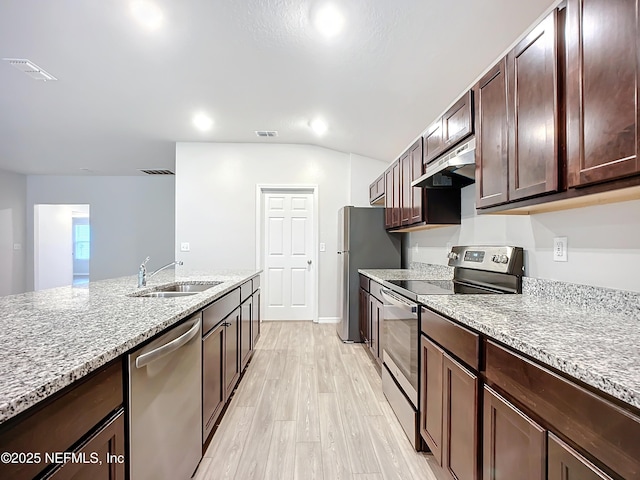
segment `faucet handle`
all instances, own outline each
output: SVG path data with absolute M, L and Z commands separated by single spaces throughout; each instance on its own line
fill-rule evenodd
M 147 256 L 145 260 L 142 262 L 141 267 L 141 268 L 146 267 L 147 262 L 150 260 L 150 256 Z

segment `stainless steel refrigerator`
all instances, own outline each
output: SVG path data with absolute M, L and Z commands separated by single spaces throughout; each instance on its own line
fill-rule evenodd
M 339 291 L 338 296 L 341 310 L 340 322 L 337 326 L 337 333 L 344 342 L 361 342 L 359 331 L 358 313 L 359 301 L 359 278 L 358 269 L 401 268 L 401 241 L 400 234 L 387 234 L 384 225 L 384 208 L 379 208 L 345 206 L 338 210 L 338 259 Z

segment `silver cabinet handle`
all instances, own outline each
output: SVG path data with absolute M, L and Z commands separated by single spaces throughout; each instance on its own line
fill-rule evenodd
M 177 350 L 187 343 L 198 333 L 200 326 L 200 320 L 198 320 L 194 326 L 185 333 L 173 340 L 155 349 L 136 358 L 136 368 L 142 368 L 152 362 Z

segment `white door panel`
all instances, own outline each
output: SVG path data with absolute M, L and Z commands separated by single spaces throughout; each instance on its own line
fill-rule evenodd
M 313 194 L 264 193 L 265 213 L 265 259 L 266 283 L 264 287 L 267 291 L 264 318 L 271 320 L 313 320 L 314 302 L 313 296 L 314 292 L 313 259 L 315 237 L 313 211 Z

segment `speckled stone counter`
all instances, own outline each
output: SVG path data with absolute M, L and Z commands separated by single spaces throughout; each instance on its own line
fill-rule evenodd
M 424 264 L 424 268 L 418 269 L 359 269 L 358 272 L 377 282 L 381 283 L 386 280 L 450 280 L 453 276 L 453 269 L 449 267 L 435 265 L 431 266 Z
M 418 300 L 426 306 L 563 372 L 640 409 L 640 294 L 544 280 L 523 278 L 525 295 L 435 295 L 419 296 Z M 434 269 L 360 270 L 361 273 L 381 283 L 385 280 L 406 279 L 442 279 L 442 270 Z
M 153 277 L 143 289 L 136 289 L 137 276 L 92 282 L 82 287 L 64 287 L 4 297 L 0 297 L 0 424 L 133 348 L 233 289 L 260 271 L 182 272 L 167 270 Z M 161 285 L 180 283 L 208 283 L 223 282 L 197 295 L 173 298 L 156 298 L 132 297 L 127 294 L 151 291 Z

